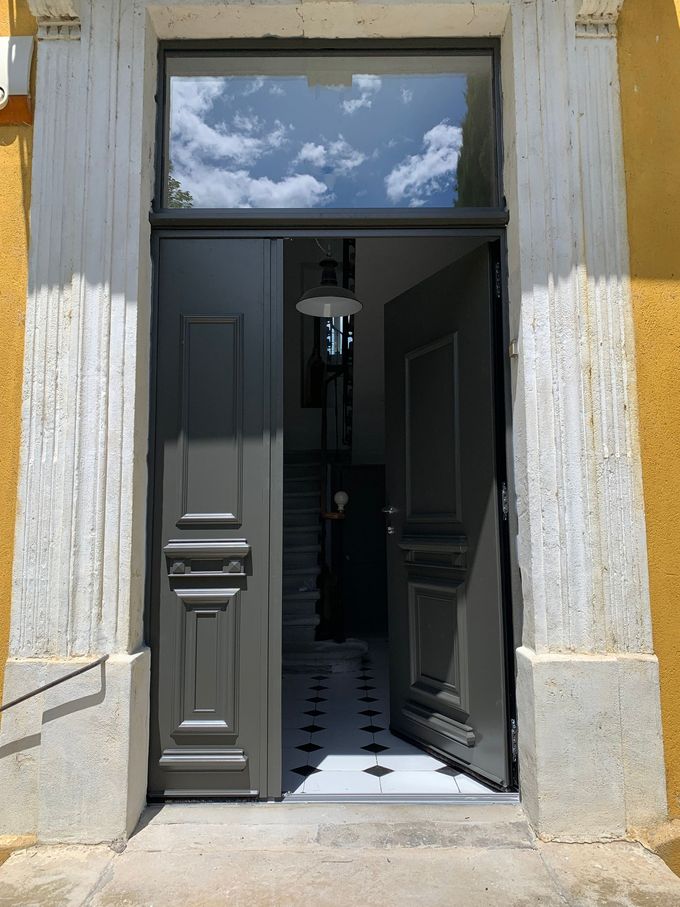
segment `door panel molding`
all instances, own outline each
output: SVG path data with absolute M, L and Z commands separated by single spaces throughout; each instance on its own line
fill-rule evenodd
M 236 588 L 214 590 L 174 589 L 179 602 L 177 635 L 180 651 L 181 679 L 178 685 L 178 694 L 175 706 L 178 723 L 170 735 L 174 738 L 184 735 L 217 735 L 236 738 L 238 734 L 238 705 L 236 690 L 239 666 L 239 632 L 240 590 Z M 208 620 L 215 623 L 205 632 L 199 631 L 199 622 Z M 214 664 L 212 684 L 209 675 L 210 660 Z
M 454 332 L 407 352 L 404 358 L 405 390 L 404 401 L 406 501 L 406 518 L 409 523 L 430 523 L 443 524 L 460 523 L 463 518 L 461 509 L 460 436 L 458 388 L 458 332 Z M 427 508 L 427 491 L 419 485 L 423 478 L 431 489 L 437 483 L 437 504 L 448 500 L 450 506 L 441 510 L 435 507 Z M 420 434 L 427 435 L 430 439 L 426 452 L 426 462 L 422 463 L 418 455 Z M 435 422 L 439 422 L 439 431 L 431 431 Z M 449 469 L 449 456 L 453 455 L 453 469 Z M 421 401 L 419 405 L 411 406 L 414 398 Z M 450 371 L 450 381 L 445 380 L 447 371 Z M 431 375 L 425 371 L 428 367 L 432 369 Z
M 180 436 L 182 472 L 180 486 L 181 502 L 177 527 L 201 526 L 227 527 L 241 524 L 243 503 L 243 412 L 244 408 L 243 341 L 243 314 L 182 314 L 181 426 Z M 211 445 L 209 458 L 203 450 L 201 460 L 196 466 L 202 480 L 206 472 L 215 471 L 225 485 L 221 490 L 216 482 L 212 492 L 217 502 L 222 491 L 225 506 L 217 512 L 190 506 L 194 503 L 191 498 L 192 417 L 197 409 L 199 422 L 204 422 L 207 415 L 215 420 L 220 412 L 226 413 L 221 453 Z M 222 350 L 227 368 L 224 386 L 215 385 L 215 375 L 193 376 L 194 369 L 208 369 L 211 352 L 210 343 L 217 345 L 217 325 L 230 329 L 222 340 Z M 200 397 L 215 400 L 215 406 L 206 414 L 193 405 L 195 392 Z M 209 329 L 207 349 L 197 350 L 196 330 L 198 326 Z M 206 387 L 193 388 L 197 377 L 209 378 Z M 192 427 L 207 432 L 212 426 L 200 424 Z M 223 458 L 222 469 L 215 469 L 217 457 Z
M 411 689 L 414 697 L 437 711 L 446 710 L 469 717 L 468 637 L 467 632 L 467 602 L 464 582 L 460 580 L 447 583 L 408 579 L 408 601 L 410 636 L 410 659 Z M 443 603 L 450 616 L 435 615 L 431 617 L 424 613 L 428 603 Z M 432 657 L 435 653 L 450 659 L 447 677 L 436 677 L 434 671 L 444 674 L 447 670 L 433 664 Z M 445 640 L 441 632 L 448 616 L 450 645 L 448 654 L 440 649 Z M 427 623 L 433 629 L 433 633 L 426 633 Z M 436 617 L 439 625 L 435 628 Z

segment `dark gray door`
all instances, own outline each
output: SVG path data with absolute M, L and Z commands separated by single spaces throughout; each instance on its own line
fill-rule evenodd
M 495 477 L 490 260 L 486 245 L 441 271 L 388 304 L 385 313 L 386 408 L 386 476 L 388 545 L 391 729 L 419 743 L 503 786 L 509 782 L 499 532 L 499 495 Z
M 168 235 L 156 241 L 157 305 L 156 405 L 150 627 L 152 654 L 152 721 L 149 788 L 151 796 L 263 797 L 278 793 L 279 716 L 277 642 L 268 629 L 279 622 L 277 594 L 270 595 L 270 571 L 274 582 L 280 569 L 275 530 L 270 536 L 272 462 L 280 453 L 277 440 L 277 401 L 272 398 L 273 365 L 280 353 L 270 345 L 276 319 L 279 247 L 270 240 Z

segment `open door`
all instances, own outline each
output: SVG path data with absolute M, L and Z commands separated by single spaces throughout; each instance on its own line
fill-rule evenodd
M 279 284 L 280 243 L 264 239 L 235 239 L 207 235 L 168 234 L 156 238 L 157 293 L 153 523 L 152 535 L 149 632 L 152 651 L 151 734 L 149 789 L 150 797 L 266 797 L 280 794 L 280 697 L 275 696 L 280 680 L 280 656 L 268 630 L 280 624 L 280 593 L 270 592 L 280 586 L 280 540 L 271 535 L 280 487 L 281 453 L 277 438 L 277 405 L 271 391 L 281 380 L 272 372 L 279 357 L 272 335 L 280 346 L 277 289 Z
M 504 787 L 509 784 L 502 591 L 499 534 L 499 496 L 495 468 L 491 287 L 489 249 L 485 244 L 385 305 L 387 546 L 389 611 L 391 730 Z

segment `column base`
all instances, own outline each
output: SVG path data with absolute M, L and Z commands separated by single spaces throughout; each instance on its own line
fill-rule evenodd
M 655 656 L 642 654 L 624 655 L 538 654 L 523 646 L 517 652 L 517 694 L 521 799 L 537 834 L 542 838 L 575 841 L 621 838 L 634 829 L 654 824 L 666 818 L 665 776 L 659 696 L 658 662 Z
M 147 648 L 132 655 L 112 655 L 105 664 L 55 687 L 3 713 L 0 736 L 0 834 L 35 834 L 42 843 L 97 843 L 125 839 L 131 834 L 145 805 L 148 753 L 150 656 Z M 5 675 L 5 702 L 76 669 L 93 658 L 62 659 L 9 659 Z

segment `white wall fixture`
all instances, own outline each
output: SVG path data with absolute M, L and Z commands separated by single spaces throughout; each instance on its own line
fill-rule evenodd
M 24 122 L 30 114 L 30 79 L 34 40 L 32 36 L 0 36 L 0 123 L 4 124 L 17 121 Z

